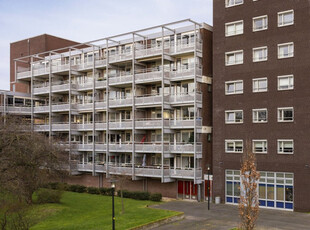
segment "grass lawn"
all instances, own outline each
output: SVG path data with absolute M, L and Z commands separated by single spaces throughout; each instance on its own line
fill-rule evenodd
M 30 217 L 37 223 L 31 227 L 31 230 L 92 230 L 112 229 L 112 217 L 111 219 L 112 202 L 110 196 L 94 195 L 69 192 L 64 192 L 61 202 L 61 204 L 52 204 L 34 205 L 29 212 Z M 145 206 L 155 204 L 157 202 L 147 201 L 140 201 L 129 199 L 124 199 L 125 209 L 125 213 L 121 215 L 121 199 L 115 196 L 115 204 L 116 230 L 127 229 L 168 217 L 178 214 L 178 212 L 148 208 Z

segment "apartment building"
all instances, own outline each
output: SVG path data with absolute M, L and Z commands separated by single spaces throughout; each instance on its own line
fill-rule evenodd
M 47 34 L 44 34 L 33 37 L 14 42 L 10 44 L 10 91 L 26 93 L 30 93 L 31 89 L 29 88 L 29 84 L 21 82 L 17 82 L 15 72 L 15 68 L 16 68 L 14 59 L 22 57 L 29 57 L 29 58 L 22 58 L 24 59 L 17 64 L 20 70 L 23 68 L 29 68 L 30 58 L 30 54 L 31 55 L 44 52 L 69 46 L 79 44 L 76 42 L 72 41 L 58 37 Z
M 46 52 L 40 52 L 14 59 L 14 79 L 30 88 L 30 98 L 35 101 L 29 107 L 32 128 L 49 136 L 60 138 L 68 151 L 68 155 L 72 177 L 69 182 L 95 186 L 109 186 L 109 178 L 115 175 L 128 177 L 125 187 L 129 190 L 159 192 L 165 196 L 186 199 L 203 200 L 206 193 L 206 165 L 211 165 L 212 88 L 212 27 L 188 19 L 180 21 L 104 38 L 81 44 L 75 44 Z M 30 65 L 25 66 L 25 60 L 30 60 Z
M 15 92 L 4 90 L 0 90 L 0 115 L 3 116 L 22 116 L 30 120 L 31 116 L 31 95 L 29 94 L 19 92 Z
M 309 144 L 310 128 L 309 118 L 310 110 L 310 92 L 308 88 L 310 81 L 308 75 L 310 67 L 309 62 L 310 58 L 309 47 L 310 5 L 309 1 L 284 0 L 216 0 L 214 4 L 214 35 L 213 58 L 214 62 L 213 103 L 213 112 L 215 118 L 213 122 L 213 152 L 214 196 L 220 196 L 225 203 L 232 204 L 238 203 L 240 192 L 240 163 L 243 151 L 253 150 L 257 158 L 257 166 L 261 176 L 258 187 L 260 207 L 287 210 L 310 211 L 310 200 L 307 196 L 310 192 Z

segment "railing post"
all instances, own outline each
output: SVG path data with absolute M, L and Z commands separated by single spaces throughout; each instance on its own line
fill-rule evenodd
M 132 37 L 132 178 L 135 179 L 135 100 L 136 95 L 135 76 L 135 35 L 133 32 Z

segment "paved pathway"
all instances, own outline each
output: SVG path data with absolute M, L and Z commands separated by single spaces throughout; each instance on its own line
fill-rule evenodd
M 219 205 L 211 204 L 210 211 L 207 210 L 207 203 L 202 203 L 182 201 L 173 201 L 158 205 L 152 207 L 156 208 L 172 210 L 184 212 L 185 218 L 182 220 L 163 226 L 155 228 L 159 230 L 178 230 L 182 229 L 191 230 L 224 230 L 231 229 L 238 226 L 239 217 L 238 216 L 238 207 L 234 205 L 229 205 L 221 204 Z M 310 230 L 310 214 L 276 210 L 260 209 L 260 215 L 257 224 L 257 229 L 286 230 Z

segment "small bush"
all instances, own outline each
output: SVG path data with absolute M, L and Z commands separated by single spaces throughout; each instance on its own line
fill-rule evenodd
M 112 193 L 113 189 L 111 188 L 107 188 L 106 190 L 106 194 L 104 195 L 112 196 Z
M 85 186 L 81 185 L 77 185 L 76 192 L 81 193 L 83 193 L 87 191 L 87 188 Z
M 94 187 L 88 187 L 87 189 L 87 193 L 92 194 L 100 194 L 100 192 L 98 188 Z
M 77 189 L 78 185 L 69 185 L 68 190 L 69 191 L 73 192 L 77 192 Z
M 48 183 L 47 188 L 54 189 L 54 190 L 58 189 L 59 185 L 59 183 L 57 182 L 50 182 L 52 183 Z
M 101 195 L 106 195 L 107 189 L 107 188 L 102 187 L 98 189 L 100 190 L 99 191 Z
M 41 204 L 48 203 L 60 203 L 60 198 L 61 200 L 62 194 L 63 192 L 59 190 L 43 189 L 41 189 L 36 192 L 37 196 L 37 203 Z
M 133 199 L 140 200 L 149 200 L 150 194 L 151 193 L 145 192 L 133 192 Z
M 151 194 L 149 198 L 152 202 L 153 201 L 160 202 L 162 199 L 162 194 L 158 193 L 153 193 L 155 194 Z

